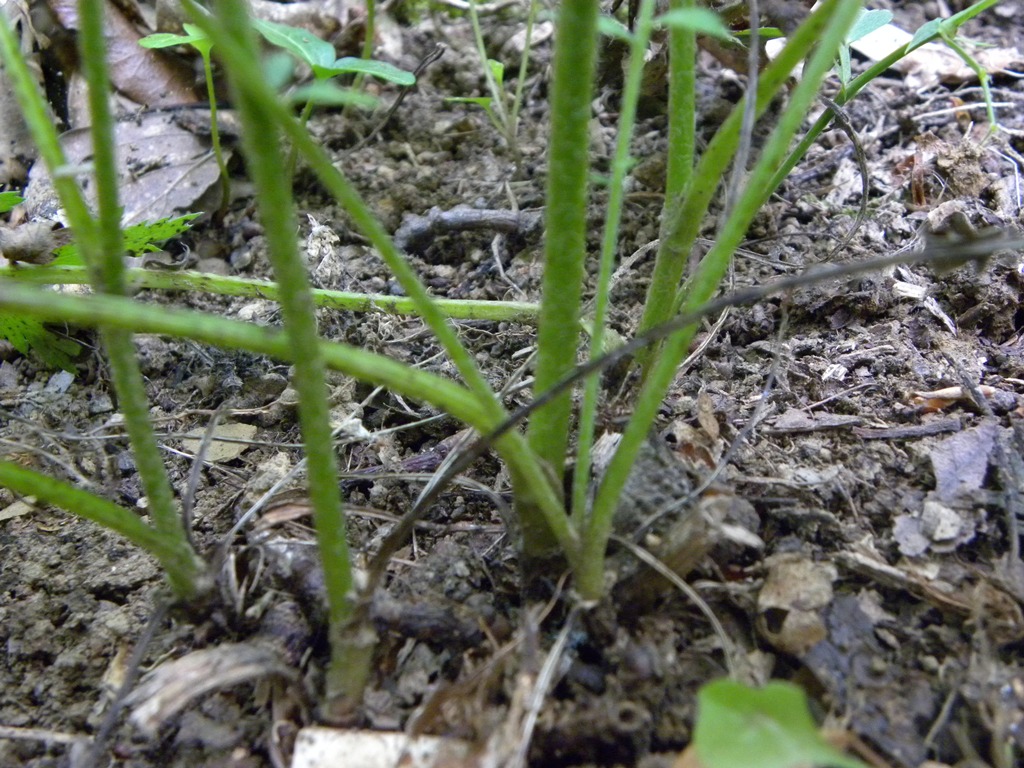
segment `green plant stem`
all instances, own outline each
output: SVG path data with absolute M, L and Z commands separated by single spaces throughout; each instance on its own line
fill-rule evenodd
M 355 648 L 345 634 L 354 603 L 353 576 L 333 445 L 325 374 L 326 368 L 320 346 L 314 305 L 304 263 L 294 236 L 297 226 L 290 184 L 281 182 L 289 178 L 275 119 L 265 111 L 264 103 L 238 84 L 260 70 L 255 38 L 245 4 L 239 0 L 217 0 L 215 13 L 224 35 L 231 37 L 245 59 L 243 66 L 226 69 L 244 129 L 241 136 L 249 173 L 256 187 L 256 195 L 279 294 L 279 300 L 286 333 L 295 350 L 293 385 L 297 392 L 299 422 L 305 448 L 307 481 L 327 595 L 328 629 L 332 652 L 326 680 L 326 704 L 329 710 L 352 710 L 359 704 L 369 671 L 361 643 Z
M 376 0 L 365 0 L 365 5 L 366 13 L 364 31 L 364 38 L 361 50 L 360 57 L 364 61 L 372 59 L 374 51 L 376 30 Z M 357 73 L 352 86 L 354 90 L 360 90 L 365 79 L 365 73 Z M 348 114 L 347 106 L 344 114 Z
M 118 296 L 125 292 L 121 219 L 115 151 L 114 124 L 109 105 L 110 92 L 103 27 L 103 0 L 79 0 L 80 27 L 79 34 L 80 55 L 88 91 L 98 216 L 96 220 L 86 214 L 82 220 L 70 219 L 77 234 L 80 251 L 90 273 L 92 284 L 99 291 Z M 149 406 L 130 331 L 100 325 L 100 336 L 108 355 L 111 377 L 129 438 L 155 530 L 181 551 L 183 557 L 198 561 L 188 542 L 188 534 L 177 511 L 174 496 L 149 417 Z M 178 598 L 193 599 L 204 585 L 199 579 L 180 580 L 188 571 L 177 569 L 167 575 Z M 83 206 L 73 203 L 72 207 L 81 216 Z M 51 177 L 57 169 L 50 167 Z M 76 188 L 74 197 L 81 198 Z
M 816 44 L 804 68 L 801 80 L 791 93 L 790 98 L 728 219 L 724 224 L 712 249 L 702 261 L 680 311 L 686 313 L 706 302 L 717 288 L 737 247 L 760 206 L 764 187 L 784 157 L 787 149 L 817 95 L 821 82 L 832 66 L 838 48 L 859 10 L 859 0 L 826 0 L 792 37 L 789 44 L 803 55 Z M 629 422 L 597 493 L 590 525 L 584 535 L 581 567 L 577 574 L 577 588 L 584 597 L 598 597 L 604 590 L 604 555 L 618 501 L 640 447 L 647 437 L 663 398 L 692 339 L 695 327 L 690 327 L 668 339 L 645 381 Z
M 655 7 L 655 0 L 642 0 L 635 23 L 635 29 L 630 45 L 629 64 L 622 95 L 616 146 L 612 162 L 595 300 L 593 327 L 590 345 L 590 359 L 604 355 L 605 328 L 610 300 L 611 279 L 618 247 L 621 217 L 624 204 L 624 182 L 630 166 L 630 149 L 644 69 L 644 60 L 650 36 Z M 580 412 L 573 483 L 572 513 L 579 531 L 585 526 L 585 513 L 588 491 L 590 486 L 591 454 L 594 438 L 601 380 L 597 375 L 587 380 Z
M 500 423 L 507 413 L 466 349 L 415 273 L 364 201 L 327 155 L 260 78 L 250 78 L 237 84 L 260 102 L 308 162 L 312 170 L 349 215 L 355 227 L 371 242 L 417 308 L 417 312 L 435 335 L 471 391 L 472 395 L 495 423 Z M 518 483 L 517 495 L 525 501 L 520 514 L 525 547 L 549 548 L 553 536 L 572 561 L 578 553 L 578 538 L 570 525 L 554 481 L 531 450 L 518 442 L 510 445 L 504 456 L 514 481 Z M 216 49 L 229 67 L 245 66 L 245 60 L 235 43 L 198 15 L 195 22 L 215 41 Z
M 478 55 L 484 74 L 486 83 L 491 96 L 492 109 L 487 110 L 493 122 L 501 134 L 513 155 L 518 158 L 518 148 L 515 132 L 515 128 L 510 119 L 505 101 L 505 95 L 494 76 L 486 50 L 476 8 L 475 0 L 470 0 L 468 4 L 468 11 L 474 35 L 474 40 Z
M 0 485 L 22 495 L 35 497 L 40 501 L 65 509 L 113 531 L 143 549 L 156 558 L 172 583 L 181 584 L 202 583 L 205 577 L 205 568 L 189 549 L 180 547 L 177 542 L 146 524 L 134 513 L 100 497 L 44 474 L 21 467 L 9 462 L 0 462 Z
M 710 141 L 694 170 L 684 197 L 666 208 L 661 241 L 638 332 L 643 332 L 666 321 L 674 311 L 681 278 L 711 201 L 739 146 L 742 123 L 748 94 L 738 103 Z M 760 116 L 784 85 L 797 64 L 815 42 L 814 35 L 824 24 L 823 16 L 815 15 L 812 22 L 803 24 L 791 38 L 787 45 L 760 76 L 756 96 L 756 116 Z M 637 357 L 647 376 L 657 348 L 653 348 Z
M 261 78 L 250 77 L 239 80 L 238 89 L 259 102 L 273 123 L 281 127 L 287 137 L 309 163 L 312 170 L 350 216 L 356 229 L 369 240 L 417 308 L 417 313 L 422 317 L 476 397 L 490 409 L 505 412 L 472 357 L 462 344 L 442 313 L 437 308 L 425 287 L 363 199 L 347 179 L 333 164 L 331 159 L 292 115 L 288 108 Z M 194 20 L 215 42 L 218 53 L 229 69 L 247 66 L 245 54 L 232 39 L 225 37 L 201 15 L 195 15 Z M 194 10 L 194 2 L 186 0 L 185 7 Z
M 72 325 L 91 328 L 103 323 L 146 334 L 157 334 L 185 338 L 227 349 L 233 348 L 292 362 L 296 355 L 284 332 L 279 329 L 194 311 L 149 305 L 127 298 L 98 295 L 59 294 L 20 282 L 0 281 L 0 305 L 3 309 L 47 321 L 66 322 Z M 330 368 L 371 384 L 382 386 L 403 396 L 429 404 L 478 429 L 485 430 L 493 423 L 464 386 L 450 380 L 351 345 L 320 341 L 320 352 Z
M 184 598 L 193 596 L 203 589 L 202 579 L 188 576 L 201 570 L 176 512 L 159 453 L 155 459 L 145 443 L 155 447 L 155 438 L 147 441 L 146 432 L 152 437 L 143 389 L 140 407 L 136 406 L 141 379 L 132 382 L 130 372 L 125 372 L 124 353 L 131 348 L 130 329 L 126 329 L 127 344 L 114 347 L 122 351 L 117 356 L 115 386 L 128 386 L 135 394 L 126 398 L 124 392 L 118 391 L 132 440 L 155 526 L 167 540 L 167 545 L 177 550 L 182 561 L 191 560 L 194 567 L 182 568 L 168 573 L 175 594 Z M 69 221 L 86 241 L 89 255 L 94 256 L 102 250 L 101 235 L 74 177 L 58 172 L 67 165 L 53 121 L 20 53 L 6 17 L 0 14 L 0 53 L 23 115 L 49 172 Z M 89 25 L 87 51 L 98 45 L 97 35 L 102 35 L 100 18 L 98 27 L 94 7 L 86 11 L 83 23 Z M 109 286 L 116 287 L 121 280 L 116 273 L 116 265 L 107 264 L 101 269 L 111 274 Z M 120 262 L 119 238 L 112 255 Z M 98 270 L 100 258 L 93 258 L 90 269 Z M 96 284 L 102 285 L 104 274 L 97 274 Z
M 211 128 L 211 144 L 220 175 L 221 201 L 217 213 L 217 220 L 223 219 L 229 205 L 231 194 L 230 179 L 224 158 L 220 138 L 218 118 L 218 107 L 209 48 L 205 50 L 199 48 L 203 64 L 204 74 L 210 108 Z
M 103 323 L 143 333 L 160 334 L 188 338 L 222 348 L 243 350 L 291 362 L 295 361 L 296 351 L 285 333 L 279 330 L 193 311 L 149 306 L 119 296 L 58 294 L 19 282 L 0 281 L 0 310 L 15 312 L 40 319 L 90 327 Z M 381 386 L 402 396 L 429 404 L 483 433 L 490 432 L 503 422 L 482 406 L 465 386 L 441 377 L 351 345 L 322 341 L 318 344 L 327 367 L 371 384 Z M 544 493 L 551 484 L 541 475 L 544 484 L 532 491 L 534 500 L 545 511 L 540 523 L 548 526 L 572 563 L 578 558 L 579 539 L 559 506 L 553 507 L 558 514 L 548 517 Z M 499 455 L 516 475 L 535 485 L 539 482 L 522 456 L 531 456 L 525 437 L 511 431 L 494 444 Z M 531 485 L 527 485 L 523 493 L 530 493 Z
M 964 48 L 956 39 L 954 35 L 942 32 L 940 36 L 946 46 L 959 56 L 964 63 L 973 71 L 979 82 L 986 105 L 986 113 L 990 128 L 990 132 L 994 132 L 998 125 L 995 115 L 990 87 L 990 78 L 987 72 Z
M 276 283 L 245 278 L 187 271 L 137 268 L 125 271 L 126 280 L 132 288 L 192 292 L 204 292 L 217 295 L 261 298 L 276 301 L 280 295 Z M 536 324 L 540 306 L 528 302 L 434 299 L 438 309 L 449 319 Z M 408 297 L 314 289 L 312 293 L 316 307 L 355 312 L 374 312 L 402 316 L 416 316 L 416 303 Z M 0 267 L 0 276 L 34 284 L 65 285 L 88 284 L 86 268 L 73 266 Z
M 524 48 L 520 61 L 515 92 L 509 117 L 509 121 L 513 137 L 517 136 L 518 131 L 519 113 L 522 106 L 525 86 L 532 43 L 533 32 L 539 4 L 539 0 L 530 0 L 530 7 L 528 12 L 524 37 Z
M 672 26 L 669 30 L 669 50 L 668 145 L 665 200 L 662 222 L 671 221 L 670 211 L 681 201 L 693 172 L 696 143 L 696 69 L 697 49 L 696 34 L 690 27 Z M 671 0 L 670 9 L 689 9 L 695 6 L 694 0 Z
M 896 49 L 882 59 L 876 62 L 860 75 L 853 79 L 842 92 L 836 94 L 834 101 L 839 106 L 843 106 L 853 99 L 865 87 L 889 69 L 897 62 L 918 48 L 941 37 L 941 31 L 937 29 L 933 35 L 923 38 L 913 45 L 909 43 Z M 778 169 L 767 186 L 763 197 L 765 201 L 777 190 L 825 129 L 831 124 L 834 116 L 829 108 L 819 117 L 790 153 L 785 161 Z M 943 22 L 955 31 L 964 23 L 998 3 L 1000 0 L 981 0 Z
M 592 0 L 566 0 L 561 6 L 557 23 L 551 94 L 551 129 L 547 191 L 545 259 L 534 391 L 538 393 L 555 384 L 574 366 L 579 340 L 578 321 L 585 270 L 586 250 L 587 177 L 589 169 L 589 133 L 590 105 L 596 57 L 598 4 Z M 566 393 L 549 404 L 531 420 L 528 431 L 531 447 L 556 475 L 561 475 L 567 453 L 572 404 L 572 393 Z

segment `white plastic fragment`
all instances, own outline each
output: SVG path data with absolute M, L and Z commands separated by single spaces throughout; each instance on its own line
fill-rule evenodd
M 400 732 L 339 730 L 318 726 L 305 727 L 298 733 L 291 768 L 335 768 L 342 765 L 346 768 L 382 768 L 388 766 L 401 766 L 405 768 L 438 768 L 442 766 L 463 765 L 469 753 L 469 746 L 466 742 L 433 736 L 409 736 Z

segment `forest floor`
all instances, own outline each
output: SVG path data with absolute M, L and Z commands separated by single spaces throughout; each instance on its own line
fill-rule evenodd
M 716 515 L 723 528 L 687 581 L 725 629 L 722 638 L 690 597 L 644 574 L 621 547 L 609 561 L 619 574 L 610 600 L 589 612 L 572 611 L 557 572 L 546 584 L 550 601 L 523 595 L 514 538 L 506 535 L 507 478 L 494 457 L 479 461 L 418 528 L 411 544 L 396 556 L 374 616 L 380 641 L 365 701 L 366 727 L 453 736 L 483 748 L 499 729 L 523 716 L 520 698 L 568 620 L 573 629 L 528 744 L 530 765 L 671 765 L 691 739 L 697 688 L 736 669 L 748 680 L 789 679 L 807 690 L 816 716 L 847 738 L 870 746 L 885 765 L 917 768 L 924 762 L 1007 768 L 1024 752 L 1024 569 L 1016 539 L 1024 487 L 1024 275 L 1019 262 L 1002 258 L 981 272 L 968 267 L 942 275 L 914 265 L 804 289 L 708 320 L 666 400 L 618 522 L 618 535 L 653 546 L 646 513 L 667 508 L 668 528 L 693 515 Z M 729 289 L 755 285 L 839 257 L 867 260 L 912 248 L 962 214 L 976 227 L 1022 227 L 1020 175 L 1024 142 L 1024 80 L 997 74 L 992 86 L 1002 131 L 988 138 L 980 88 L 934 66 L 880 76 L 846 110 L 866 159 L 871 189 L 859 223 L 863 181 L 848 133 L 833 126 L 759 215 L 729 277 Z M 65 766 L 100 725 L 162 591 L 155 562 L 117 537 L 60 510 L 26 508 L 0 488 L 0 728 L 43 729 L 47 738 L 0 738 L 0 765 Z M 410 70 L 440 42 L 447 47 L 378 136 L 352 150 L 377 118 L 322 113 L 310 126 L 392 233 L 432 210 L 537 211 L 544 201 L 550 39 L 540 39 L 532 52 L 519 133 L 519 165 L 482 112 L 444 99 L 485 92 L 467 19 L 441 13 L 390 27 L 398 64 Z M 194 492 L 197 545 L 212 555 L 238 519 L 301 459 L 287 364 L 159 336 L 136 341 L 173 482 L 185 494 L 193 449 L 184 435 L 205 429 L 216 410 L 245 437 L 208 463 Z M 158 621 L 141 665 L 147 674 L 193 651 L 269 648 L 314 691 L 327 659 L 318 566 L 302 482 L 294 481 L 227 543 L 220 603 L 199 617 L 174 612 Z M 70 376 L 9 351 L 0 365 L 0 434 L 4 451 L 132 505 L 142 496 L 104 363 L 93 350 Z M 337 376 L 331 379 L 333 414 L 350 439 L 339 447 L 354 550 L 371 553 L 457 439 L 462 425 L 418 404 Z M 309 713 L 274 685 L 247 683 L 210 690 L 146 733 L 122 717 L 99 765 L 257 768 L 281 763 Z M 405 241 L 412 264 L 435 294 L 452 298 L 539 300 L 541 233 L 455 226 Z M 634 328 L 650 277 L 665 168 L 665 96 L 655 77 L 643 100 L 625 209 L 612 323 L 624 335 Z M 394 279 L 307 170 L 298 170 L 296 191 L 302 238 L 326 255 L 312 274 L 320 287 L 380 294 L 397 291 Z M 269 278 L 264 238 L 239 169 L 236 198 L 222 224 L 202 223 L 185 238 L 201 270 Z M 448 375 L 450 366 L 417 319 L 321 310 L 322 333 Z M 515 381 L 535 337 L 528 324 L 460 321 L 459 331 L 496 388 Z M 742 91 L 742 79 L 706 55 L 701 57 L 701 131 L 707 140 Z M 598 85 L 591 136 L 596 172 L 606 172 L 617 124 L 618 66 L 609 62 Z M 966 34 L 997 48 L 1024 50 L 1024 5 L 1004 1 L 971 25 Z M 271 302 L 151 292 L 140 296 L 269 324 L 279 320 Z M 514 62 L 518 11 L 483 18 L 490 55 Z M 608 383 L 601 428 L 613 435 L 629 411 L 632 379 Z M 882 2 L 912 32 L 943 4 Z M 606 192 L 593 190 L 593 251 L 597 251 Z M 528 403 L 530 389 L 511 389 L 508 405 Z

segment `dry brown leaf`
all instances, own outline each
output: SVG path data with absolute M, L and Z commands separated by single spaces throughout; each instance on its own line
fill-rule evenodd
M 125 226 L 172 216 L 199 208 L 198 201 L 219 179 L 219 170 L 206 142 L 176 124 L 172 114 L 151 112 L 142 115 L 136 120 L 121 122 L 116 125 L 116 138 L 121 199 L 124 205 L 123 222 Z M 47 172 L 40 163 L 33 167 L 25 196 L 29 217 L 57 220 L 57 204 Z M 91 139 L 88 130 L 77 129 L 62 135 L 61 143 L 70 165 L 80 165 L 91 156 Z
M 176 106 L 196 103 L 195 77 L 191 67 L 163 52 L 141 48 L 138 42 L 142 36 L 133 23 L 112 3 L 107 3 L 104 15 L 104 34 L 107 47 L 111 81 L 117 91 L 138 104 L 149 106 Z M 77 0 L 49 0 L 49 8 L 63 28 L 74 31 L 79 27 Z

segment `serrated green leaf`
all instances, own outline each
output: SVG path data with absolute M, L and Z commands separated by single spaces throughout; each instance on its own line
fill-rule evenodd
M 134 255 L 158 250 L 155 246 L 181 234 L 188 230 L 192 221 L 202 214 L 193 213 L 178 217 L 161 219 L 151 223 L 142 223 L 125 228 L 123 235 L 126 252 Z M 84 266 L 76 243 L 73 242 L 55 249 L 52 266 Z
M 839 768 L 867 768 L 864 763 L 847 756 L 827 743 L 820 734 L 811 716 L 804 692 L 796 686 L 785 682 L 772 682 L 761 688 L 752 688 L 724 678 L 705 685 L 698 693 L 698 710 L 693 742 L 697 755 L 705 768 L 806 768 L 817 765 Z
M 49 367 L 72 371 L 76 370 L 73 359 L 78 353 L 80 348 L 77 342 L 57 335 L 46 329 L 41 321 L 15 315 L 0 313 L 0 338 L 6 339 L 17 350 L 23 355 L 33 354 L 41 360 Z
M 254 23 L 256 29 L 269 42 L 288 51 L 312 67 L 330 68 L 335 60 L 336 54 L 333 45 L 308 31 L 283 24 L 257 19 Z

